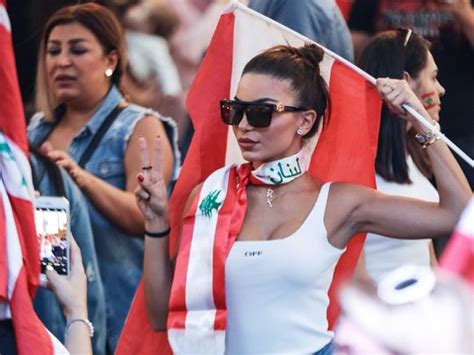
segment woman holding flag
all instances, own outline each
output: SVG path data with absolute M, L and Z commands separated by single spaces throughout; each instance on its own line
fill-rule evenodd
M 405 79 L 418 97 L 433 121 L 438 122 L 441 108 L 441 97 L 445 94 L 445 90 L 438 81 L 438 69 L 430 51 L 430 43 L 407 28 L 382 32 L 375 36 L 367 45 L 361 55 L 359 66 L 374 77 L 387 77 Z M 389 110 L 387 106 L 382 107 L 377 155 L 375 163 L 377 189 L 383 193 L 415 198 L 438 203 L 439 197 L 437 191 L 429 181 L 433 176 L 427 152 L 416 140 L 416 133 L 408 121 L 396 119 L 396 113 Z M 377 281 L 386 273 L 406 264 L 429 266 L 436 260 L 430 239 L 416 240 L 407 240 L 382 238 L 378 235 L 368 234 L 364 246 L 365 267 L 370 277 Z
M 145 139 L 140 140 L 143 167 L 154 167 L 137 176 L 139 183 L 136 193 L 138 204 L 145 217 L 145 257 L 144 268 L 145 290 L 149 318 L 156 329 L 168 329 L 168 338 L 175 353 L 305 353 L 328 354 L 333 333 L 328 330 L 326 314 L 329 301 L 327 295 L 337 261 L 354 234 L 364 231 L 415 239 L 427 236 L 444 235 L 452 229 L 470 194 L 467 182 L 449 150 L 439 138 L 439 131 L 434 128 L 428 132 L 401 108 L 401 103 L 407 103 L 429 120 L 428 114 L 405 80 L 377 79 L 377 89 L 390 108 L 412 124 L 424 139 L 440 192 L 440 203 L 431 203 L 386 195 L 365 187 L 346 183 L 325 183 L 315 179 L 306 172 L 309 162 L 306 145 L 323 125 L 328 103 L 327 86 L 320 74 L 319 66 L 324 53 L 317 45 L 306 45 L 302 47 L 276 46 L 256 56 L 245 66 L 235 98 L 221 101 L 221 114 L 224 122 L 232 126 L 243 156 L 250 163 L 218 169 L 189 196 L 180 230 L 180 248 L 176 258 L 170 263 L 168 256 L 169 212 L 160 159 L 150 165 Z M 161 144 L 158 138 L 155 143 L 156 156 L 161 157 Z

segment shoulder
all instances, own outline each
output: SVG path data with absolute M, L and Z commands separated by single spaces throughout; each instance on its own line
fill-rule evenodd
M 44 122 L 45 122 L 45 117 L 43 113 L 44 112 L 37 112 L 33 114 L 28 125 L 28 130 L 36 128 L 39 125 Z
M 36 112 L 31 118 L 27 127 L 27 133 L 30 140 L 35 137 L 39 130 L 43 129 L 41 128 L 43 127 L 49 123 L 42 112 Z
M 332 182 L 330 186 L 329 197 L 331 200 L 338 201 L 343 204 L 346 203 L 349 205 L 356 204 L 362 199 L 368 197 L 376 191 L 372 188 L 357 184 L 344 182 Z

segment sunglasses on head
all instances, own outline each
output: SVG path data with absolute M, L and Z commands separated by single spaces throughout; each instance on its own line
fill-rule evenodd
M 221 118 L 225 124 L 236 126 L 240 123 L 245 112 L 248 123 L 255 128 L 263 128 L 269 126 L 274 112 L 295 112 L 308 110 L 306 108 L 287 106 L 285 106 L 281 103 L 274 104 L 268 103 L 253 103 L 231 100 L 221 100 L 220 102 Z

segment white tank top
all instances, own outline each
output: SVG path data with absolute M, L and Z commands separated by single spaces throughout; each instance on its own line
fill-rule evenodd
M 415 240 L 405 240 L 389 238 L 374 234 L 367 234 L 366 241 L 364 247 L 366 269 L 370 277 L 377 282 L 387 273 L 402 265 L 410 264 L 430 267 L 430 256 L 429 247 L 431 239 Z M 439 198 L 438 193 L 425 176 L 418 170 L 410 156 L 407 160 L 409 173 L 412 184 L 402 184 L 386 181 L 378 175 L 376 177 L 377 190 L 390 195 L 395 195 L 416 198 L 432 202 L 438 202 Z
M 323 220 L 330 184 L 323 184 L 316 202 L 306 219 L 296 232 L 283 239 L 264 241 L 235 241 L 226 262 L 226 295 L 227 309 L 226 354 L 238 354 L 313 353 L 331 341 L 333 334 L 328 328 L 326 315 L 329 302 L 328 292 L 333 276 L 335 266 L 340 256 L 344 251 L 333 246 L 328 242 L 326 229 Z

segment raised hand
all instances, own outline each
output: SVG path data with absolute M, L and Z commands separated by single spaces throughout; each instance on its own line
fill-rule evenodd
M 149 157 L 146 140 L 143 137 L 138 139 L 143 172 L 137 175 L 138 184 L 135 193 L 137 203 L 145 218 L 145 230 L 150 231 L 157 232 L 165 230 L 169 227 L 169 212 L 168 205 L 167 190 L 162 171 L 163 164 L 162 145 L 159 137 L 156 137 L 154 145 L 156 160 L 152 165 Z
M 423 106 L 419 99 L 410 87 L 407 81 L 403 80 L 386 78 L 377 78 L 377 89 L 380 95 L 391 111 L 395 113 L 399 116 L 413 123 L 416 122 L 414 118 L 405 111 L 401 105 L 406 103 L 419 113 L 427 118 L 431 121 L 431 119 L 428 113 Z
M 46 275 L 48 279 L 48 287 L 55 295 L 63 307 L 66 319 L 83 318 L 87 319 L 87 280 L 82 262 L 81 252 L 72 235 L 69 240 L 70 248 L 70 276 L 68 277 L 61 276 L 52 268 L 46 270 Z

